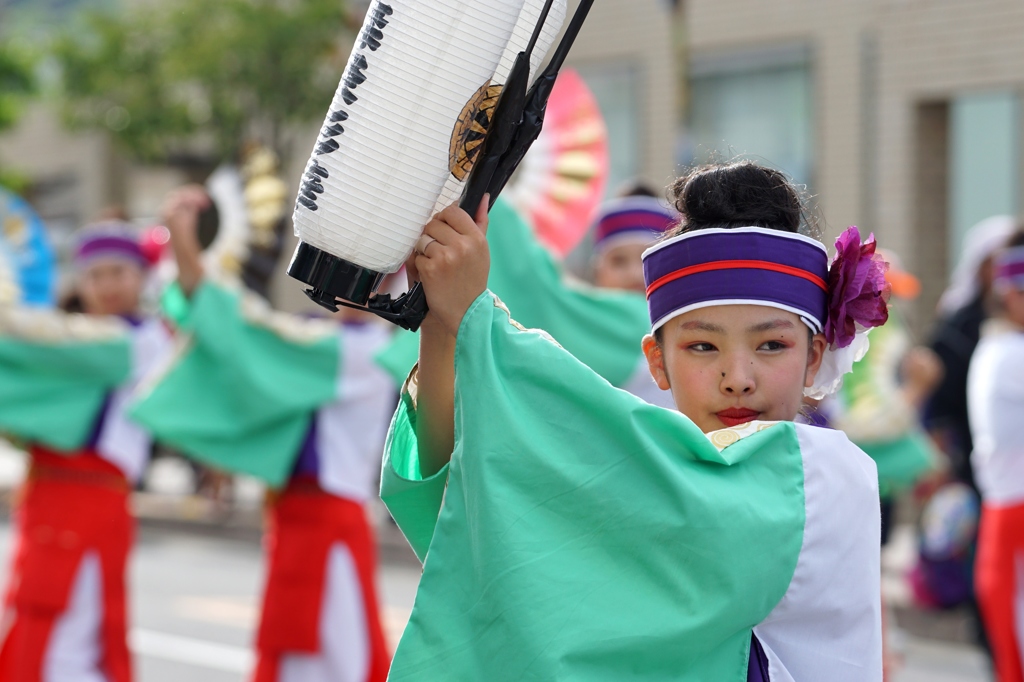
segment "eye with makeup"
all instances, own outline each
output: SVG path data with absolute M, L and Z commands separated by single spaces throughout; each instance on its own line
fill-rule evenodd
M 784 341 L 778 340 L 769 340 L 760 345 L 757 350 L 761 351 L 776 352 L 788 349 L 791 345 Z
M 717 349 L 714 345 L 706 342 L 698 342 L 685 345 L 685 349 L 700 353 L 707 353 L 716 351 Z

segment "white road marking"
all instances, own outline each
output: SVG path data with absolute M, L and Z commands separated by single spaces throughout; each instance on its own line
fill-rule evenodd
M 254 669 L 256 656 L 251 649 L 201 640 L 193 638 L 137 628 L 129 633 L 129 645 L 134 654 L 203 668 L 247 675 Z M 410 616 L 410 609 L 384 606 L 382 616 L 385 633 L 393 651 Z
M 255 655 L 250 649 L 148 630 L 134 628 L 129 635 L 129 646 L 136 655 L 187 664 L 200 667 L 228 672 L 246 674 L 250 673 L 255 665 Z

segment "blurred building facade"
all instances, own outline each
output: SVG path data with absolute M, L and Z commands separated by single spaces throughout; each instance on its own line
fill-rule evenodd
M 775 0 L 686 0 L 683 7 L 690 51 L 688 132 L 681 161 L 700 160 L 716 150 L 720 156 L 750 155 L 786 169 L 816 195 L 830 237 L 851 223 L 877 233 L 881 241 L 901 254 L 908 267 L 922 277 L 924 288 L 916 314 L 919 329 L 929 320 L 960 248 L 964 232 L 973 224 L 996 213 L 1020 214 L 1024 182 L 1020 161 L 1022 132 L 1021 99 L 1024 87 L 1024 5 L 1014 0 Z
M 610 191 L 627 180 L 641 179 L 656 187 L 663 187 L 673 178 L 676 164 L 674 143 L 679 131 L 679 94 L 677 86 L 678 66 L 674 58 L 675 22 L 674 4 L 665 0 L 597 0 L 568 60 L 568 65 L 579 71 L 597 97 L 609 128 L 612 168 Z M 570 3 L 570 16 L 579 2 L 574 1 Z

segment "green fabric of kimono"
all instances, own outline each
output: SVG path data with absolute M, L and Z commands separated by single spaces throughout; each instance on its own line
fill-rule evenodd
M 154 437 L 203 462 L 222 469 L 250 474 L 274 486 L 281 486 L 290 474 L 315 410 L 335 397 L 341 352 L 337 334 L 330 322 L 312 321 L 301 330 L 284 328 L 286 317 L 257 305 L 248 314 L 242 292 L 206 279 L 188 301 L 175 284 L 165 293 L 163 304 L 168 316 L 175 320 L 188 341 L 168 370 L 144 388 L 130 413 L 132 418 L 153 432 Z
M 127 326 L 118 320 L 98 319 L 52 311 L 6 308 L 0 311 L 0 431 L 22 440 L 41 444 L 57 450 L 72 451 L 84 446 L 91 433 L 108 394 L 129 378 L 132 364 L 132 348 Z
M 902 491 L 912 488 L 921 478 L 928 471 L 934 466 L 935 458 L 933 446 L 924 433 L 915 431 L 902 438 L 886 442 L 858 442 L 858 446 L 875 461 L 878 470 L 880 498 L 887 499 Z
M 551 680 L 610 681 L 656 679 L 745 682 L 752 628 L 765 618 L 788 590 L 801 548 L 805 518 L 802 457 L 794 425 L 781 422 L 720 450 L 693 423 L 679 413 L 655 407 L 613 387 L 541 332 L 521 329 L 491 292 L 485 292 L 468 311 L 458 335 L 456 354 L 456 444 L 450 464 L 431 478 L 422 477 L 418 461 L 413 399 L 406 393 L 391 426 L 383 466 L 382 497 L 425 566 L 411 618 L 395 655 L 389 680 Z
M 900 364 L 912 344 L 897 310 L 891 310 L 889 322 L 885 326 L 872 330 L 870 338 L 871 345 L 865 357 L 855 364 L 851 373 L 847 375 L 837 401 L 838 405 L 835 426 L 846 432 L 855 443 L 875 461 L 878 469 L 879 491 L 882 498 L 889 498 L 912 487 L 937 461 L 937 453 L 919 423 L 916 411 L 902 397 L 898 376 Z
M 554 255 L 538 241 L 526 220 L 505 200 L 499 199 L 490 212 L 488 235 L 491 257 L 489 288 L 500 297 L 517 321 L 530 328 L 542 329 L 549 333 L 568 351 L 614 385 L 621 386 L 633 376 L 641 359 L 641 339 L 651 329 L 645 297 L 632 292 L 599 289 L 568 278 Z M 418 336 L 407 332 L 401 334 L 378 355 L 378 362 L 391 373 L 397 385 L 401 384 L 416 360 L 418 352 Z

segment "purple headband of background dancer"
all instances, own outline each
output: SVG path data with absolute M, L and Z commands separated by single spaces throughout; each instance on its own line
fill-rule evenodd
M 102 258 L 114 258 L 131 261 L 143 268 L 148 267 L 148 262 L 143 253 L 139 238 L 128 223 L 112 221 L 90 225 L 81 229 L 77 235 L 74 260 L 76 265 L 83 266 Z
M 1006 288 L 1024 289 L 1024 246 L 1008 248 L 996 257 L 995 282 L 997 287 Z
M 815 240 L 798 234 L 756 227 L 742 227 L 733 229 L 708 229 L 685 233 L 662 242 L 648 249 L 643 256 L 648 303 L 653 330 L 657 330 L 668 321 L 689 311 L 709 306 L 750 304 L 769 306 L 797 314 L 814 333 L 823 332 L 827 313 L 829 268 L 826 247 Z
M 652 197 L 638 196 L 611 200 L 602 207 L 595 227 L 595 248 L 601 249 L 625 241 L 651 243 L 679 222 L 679 215 L 673 210 L 664 206 L 660 201 Z

